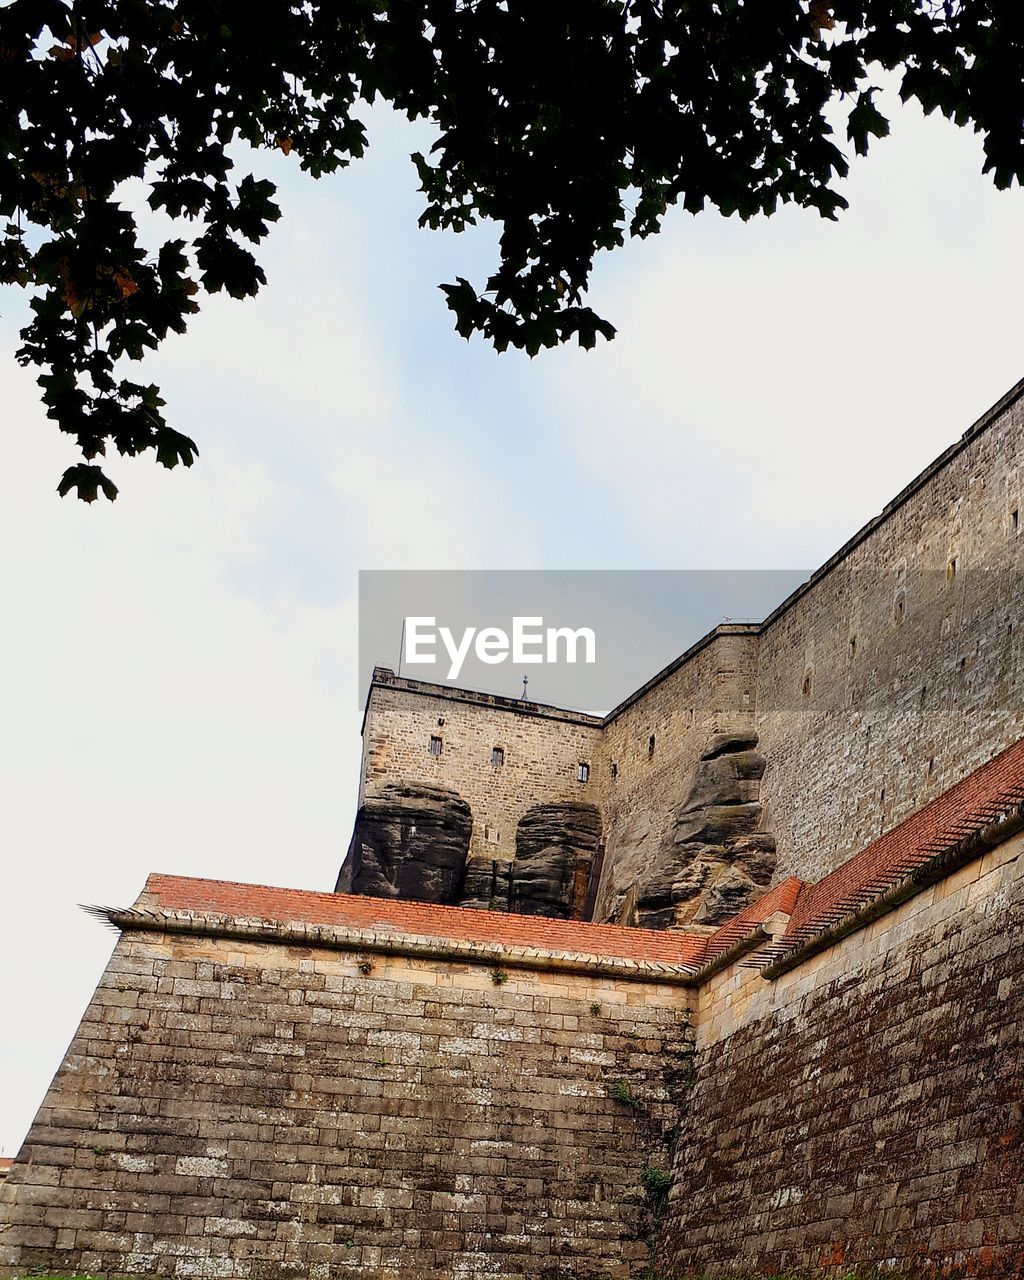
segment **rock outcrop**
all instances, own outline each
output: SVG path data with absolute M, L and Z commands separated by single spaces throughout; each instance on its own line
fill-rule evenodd
M 776 865 L 774 837 L 759 830 L 762 814 L 759 793 L 766 760 L 756 749 L 759 737 L 754 731 L 715 735 L 696 765 L 686 799 L 676 810 L 654 861 L 637 883 L 636 923 L 648 928 L 668 928 L 688 924 L 715 926 L 742 909 L 767 889 Z
M 582 918 L 590 872 L 601 834 L 601 817 L 595 805 L 573 803 L 553 803 L 536 806 L 524 815 L 517 828 L 515 858 L 512 865 L 509 892 L 509 908 L 512 912 L 561 918 Z
M 363 803 L 358 811 L 351 843 L 335 891 L 559 918 L 581 918 L 593 859 L 600 840 L 601 820 L 596 806 L 570 803 L 537 805 L 523 816 L 517 830 L 514 862 L 469 856 L 473 817 L 469 806 L 455 791 L 439 786 L 401 781 L 387 784 Z
M 509 911 L 509 889 L 512 863 L 506 861 L 472 856 L 466 864 L 463 885 L 459 905 L 476 909 Z
M 386 784 L 359 807 L 349 850 L 338 879 L 336 891 L 451 905 L 460 902 L 472 829 L 472 816 L 469 804 L 451 789 L 433 785 L 400 781 Z

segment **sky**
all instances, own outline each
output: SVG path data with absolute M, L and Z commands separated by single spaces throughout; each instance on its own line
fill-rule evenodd
M 6 449 L 0 537 L 3 596 L 0 733 L 0 1154 L 15 1155 L 107 959 L 114 940 L 78 904 L 130 905 L 151 870 L 328 890 L 332 887 L 352 826 L 359 754 L 358 571 L 372 569 L 809 569 L 819 565 L 1024 373 L 1017 285 L 1024 256 L 1021 192 L 999 193 L 982 177 L 979 141 L 910 107 L 898 112 L 892 136 L 851 169 L 848 212 L 837 225 L 796 209 L 750 223 L 672 212 L 663 234 L 600 259 L 591 298 L 620 334 L 588 354 L 566 348 L 530 359 L 457 338 L 437 284 L 461 274 L 480 282 L 495 249 L 492 227 L 458 236 L 417 230 L 419 199 L 408 153 L 424 143 L 422 132 L 375 110 L 367 159 L 316 185 L 282 156 L 259 158 L 258 168 L 280 180 L 283 215 L 262 253 L 270 284 L 255 301 L 208 300 L 186 336 L 169 341 L 145 372 L 163 385 L 171 423 L 197 439 L 201 458 L 190 471 L 165 472 L 149 460 L 113 460 L 108 469 L 122 490 L 116 504 L 59 500 L 54 487 L 74 455 L 42 415 L 31 374 L 15 366 L 20 301 L 0 297 L 0 404 Z

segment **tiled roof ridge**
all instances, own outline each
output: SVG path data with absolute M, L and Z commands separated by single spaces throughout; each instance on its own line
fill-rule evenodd
M 362 928 L 345 923 L 321 924 L 298 921 L 272 921 L 186 909 L 168 909 L 88 907 L 88 912 L 123 932 L 154 932 L 173 935 L 194 935 L 231 940 L 371 954 L 396 955 L 419 959 L 457 961 L 497 968 L 504 964 L 516 968 L 610 977 L 623 981 L 692 986 L 696 969 L 693 964 L 646 957 L 611 956 L 589 951 L 567 951 L 503 940 L 472 941 L 440 935 L 419 935 L 402 930 Z
M 791 917 L 797 903 L 807 884 L 798 878 L 791 876 L 769 889 L 758 899 L 722 925 L 707 938 L 702 959 L 704 965 L 716 960 L 746 939 L 751 933 L 774 915 L 779 914 Z
M 1024 738 L 1001 750 L 996 756 L 889 830 L 829 874 L 806 888 L 797 901 L 784 938 L 788 946 L 801 942 L 875 899 L 994 823 L 1024 805 Z

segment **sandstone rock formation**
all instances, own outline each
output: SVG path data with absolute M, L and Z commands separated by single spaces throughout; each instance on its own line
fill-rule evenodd
M 536 806 L 524 815 L 517 828 L 515 860 L 512 865 L 508 908 L 515 913 L 581 919 L 591 866 L 600 839 L 601 819 L 598 809 L 591 804 L 553 803 Z
M 768 887 L 775 867 L 775 841 L 771 835 L 759 830 L 762 814 L 758 793 L 766 762 L 756 748 L 759 739 L 755 731 L 715 735 L 696 765 L 686 799 L 677 809 L 655 859 L 637 884 L 636 923 L 648 928 L 667 928 L 685 924 L 716 925 L 745 907 Z
M 539 805 L 527 812 L 518 824 L 514 862 L 468 856 L 472 830 L 471 807 L 454 791 L 440 786 L 404 781 L 388 783 L 360 806 L 350 847 L 335 891 L 560 918 L 581 918 L 593 858 L 600 839 L 601 818 L 595 805 L 567 803 Z
M 352 840 L 336 886 L 338 892 L 448 904 L 457 904 L 461 896 L 472 827 L 471 808 L 455 791 L 437 785 L 398 781 L 385 784 L 378 793 L 366 799 L 357 814 Z
M 472 857 L 467 861 L 459 905 L 476 909 L 508 911 L 511 862 L 479 857 Z

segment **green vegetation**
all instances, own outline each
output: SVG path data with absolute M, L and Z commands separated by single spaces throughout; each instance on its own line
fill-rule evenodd
M 495 985 L 499 986 L 508 981 L 508 974 L 500 969 L 491 970 L 491 977 L 492 981 Z
M 477 0 L 438 4 L 433 0 L 262 0 L 258 6 L 117 0 L 18 0 L 0 6 L 0 282 L 27 290 L 33 311 L 16 358 L 36 370 L 48 416 L 85 459 L 66 469 L 58 489 L 89 501 L 118 494 L 96 459 L 149 452 L 164 466 L 192 465 L 198 446 L 166 421 L 160 391 L 136 367 L 172 333 L 183 333 L 205 295 L 253 296 L 267 280 L 254 252 L 280 215 L 273 182 L 248 171 L 252 148 L 273 151 L 319 179 L 365 154 L 367 106 L 378 99 L 432 126 L 429 150 L 413 155 L 424 199 L 420 226 L 458 232 L 486 220 L 501 229 L 493 269 L 476 283 L 460 276 L 441 286 L 459 334 L 530 353 L 574 340 L 588 349 L 615 329 L 585 303 L 596 255 L 658 232 L 671 206 L 750 219 L 790 202 L 832 219 L 848 204 L 839 188 L 850 159 L 890 132 L 881 86 L 894 81 L 902 96 L 980 133 L 986 171 L 999 189 L 1022 179 L 1019 5 L 962 0 L 786 0 L 770 5 L 718 0 L 578 0 L 573 5 Z
M 615 1101 L 628 1106 L 638 1106 L 638 1100 L 633 1094 L 629 1083 L 625 1081 L 617 1081 L 608 1086 L 608 1092 L 610 1097 Z
M 672 1176 L 663 1170 L 649 1165 L 643 1172 L 641 1180 L 645 1190 L 652 1199 L 660 1199 L 665 1196 L 672 1182 Z

